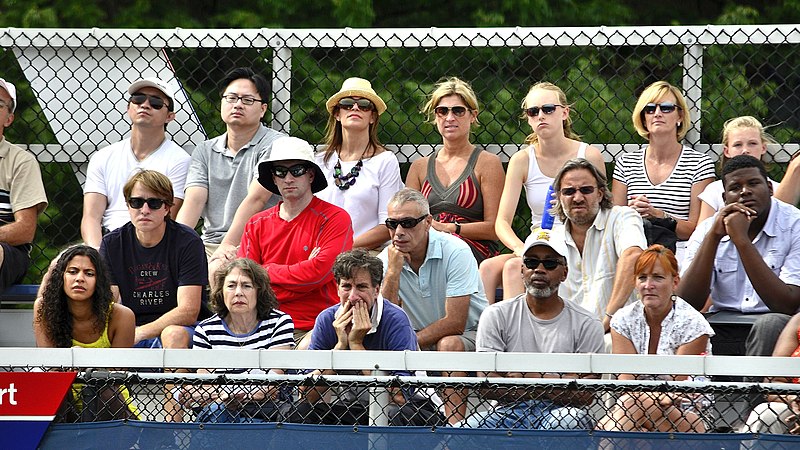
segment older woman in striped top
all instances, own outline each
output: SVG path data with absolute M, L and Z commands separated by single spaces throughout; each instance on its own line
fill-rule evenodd
M 277 299 L 269 284 L 269 278 L 264 268 L 249 259 L 241 258 L 232 261 L 220 268 L 214 275 L 215 281 L 209 304 L 216 314 L 196 325 L 192 348 L 203 349 L 291 350 L 294 346 L 293 334 L 294 328 L 291 316 L 276 309 Z M 201 422 L 252 422 L 275 421 L 280 419 L 280 406 L 284 403 L 277 388 L 255 386 L 210 386 L 188 387 L 182 394 L 183 403 L 198 410 L 197 420 Z M 261 370 L 250 370 L 249 373 L 265 373 Z M 223 373 L 238 373 L 226 369 Z M 283 373 L 279 370 L 272 369 L 276 373 Z

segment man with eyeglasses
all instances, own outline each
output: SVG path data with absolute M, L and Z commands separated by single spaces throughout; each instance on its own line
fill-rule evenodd
M 421 349 L 431 351 L 475 351 L 475 335 L 480 314 L 488 304 L 480 278 L 477 263 L 469 246 L 456 236 L 432 229 L 432 217 L 427 199 L 417 190 L 406 188 L 399 191 L 388 201 L 386 225 L 390 230 L 391 242 L 378 257 L 384 262 L 385 275 L 382 291 L 384 298 L 401 306 L 408 315 L 414 328 Z M 446 389 L 444 393 L 445 414 L 450 423 L 456 423 L 462 420 L 466 412 L 465 392 Z M 460 371 L 449 376 L 465 376 Z
M 560 286 L 560 297 L 574 302 L 593 313 L 602 321 L 605 332 L 609 333 L 611 316 L 619 309 L 635 299 L 633 269 L 636 259 L 647 246 L 641 216 L 629 206 L 613 206 L 605 176 L 598 171 L 589 160 L 577 158 L 566 162 L 555 177 L 553 186 L 558 198 L 553 211 L 565 225 L 565 237 L 568 253 L 569 272 L 566 280 Z M 610 349 L 610 335 L 606 333 L 606 343 Z
M 538 228 L 531 233 L 524 245 L 521 275 L 526 292 L 514 298 L 491 305 L 481 315 L 478 327 L 476 348 L 480 352 L 573 353 L 604 353 L 603 327 L 600 321 L 595 315 L 573 302 L 566 301 L 559 296 L 559 286 L 566 280 L 569 271 L 567 261 L 568 250 L 563 235 L 556 231 Z M 534 399 L 526 398 L 526 391 L 510 389 L 491 389 L 484 392 L 484 397 L 499 400 L 498 406 L 489 411 L 473 414 L 461 426 L 474 428 L 573 429 L 592 429 L 594 424 L 586 409 L 594 399 L 590 392 L 573 392 L 557 389 L 537 395 Z M 488 372 L 481 376 L 507 378 L 542 377 L 538 374 Z M 544 374 L 545 378 L 576 378 L 576 374 Z
M 15 118 L 14 114 L 17 104 L 16 88 L 12 83 L 0 78 L 0 292 L 23 278 L 30 264 L 29 256 L 37 225 L 38 216 L 48 204 L 38 162 L 32 154 L 7 141 L 4 136 L 5 129 L 11 126 Z
M 350 217 L 346 211 L 313 195 L 328 186 L 325 176 L 315 162 L 313 150 L 307 142 L 293 137 L 281 137 L 274 142 L 269 159 L 258 166 L 259 175 L 257 181 L 263 188 L 276 195 L 282 196 L 282 201 L 274 207 L 256 214 L 246 223 L 238 252 L 238 257 L 247 257 L 262 265 L 267 271 L 281 311 L 288 313 L 292 318 L 295 326 L 295 340 L 301 350 L 308 345 L 308 340 L 300 342 L 313 327 L 318 314 L 326 308 L 339 302 L 336 283 L 331 270 L 338 255 L 351 249 L 353 244 L 353 231 Z
M 122 190 L 124 183 L 138 170 L 156 170 L 166 175 L 173 184 L 174 204 L 171 209 L 172 218 L 175 218 L 184 198 L 184 187 L 191 159 L 189 154 L 166 136 L 166 124 L 175 119 L 174 90 L 169 84 L 158 78 L 143 78 L 132 83 L 128 88 L 128 101 L 127 114 L 131 122 L 131 133 L 129 137 L 99 150 L 91 156 L 88 166 L 84 188 L 83 213 L 81 223 L 81 236 L 86 244 L 98 248 L 103 235 L 120 227 L 130 220 L 126 203 Z
M 203 222 L 202 235 L 210 265 L 209 273 L 213 274 L 216 269 L 229 260 L 235 258 L 245 223 L 256 213 L 275 205 L 279 199 L 258 182 L 258 165 L 268 159 L 274 142 L 279 138 L 287 135 L 267 127 L 261 122 L 268 109 L 269 83 L 263 76 L 246 67 L 239 67 L 228 72 L 222 82 L 221 101 L 221 117 L 226 126 L 226 133 L 201 143 L 194 150 L 187 180 L 185 202 L 177 218 L 179 222 L 194 228 L 202 216 Z

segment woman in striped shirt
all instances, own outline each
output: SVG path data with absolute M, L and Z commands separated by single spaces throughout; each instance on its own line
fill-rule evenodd
M 707 155 L 693 150 L 680 142 L 685 136 L 690 126 L 690 116 L 684 97 L 677 88 L 664 81 L 658 81 L 647 87 L 640 96 L 632 114 L 633 124 L 640 136 L 648 140 L 648 144 L 644 149 L 620 155 L 616 162 L 613 175 L 612 194 L 614 204 L 630 206 L 640 213 L 643 219 L 665 219 L 674 221 L 678 242 L 676 255 L 681 262 L 686 241 L 694 230 L 700 213 L 700 201 L 697 196 L 715 179 L 713 163 Z
M 291 350 L 294 346 L 293 334 L 294 326 L 291 317 L 277 309 L 277 299 L 269 284 L 269 278 L 264 268 L 249 259 L 241 258 L 229 262 L 214 274 L 215 282 L 210 298 L 210 306 L 217 314 L 197 324 L 193 341 L 193 349 L 208 349 Z M 251 422 L 276 421 L 280 419 L 279 411 L 284 403 L 278 390 L 266 385 L 231 385 L 189 387 L 182 395 L 185 404 L 199 410 L 197 420 L 201 422 Z M 244 373 L 244 370 L 225 370 L 224 373 Z M 247 373 L 266 373 L 260 369 L 254 369 Z M 269 372 L 283 373 L 279 370 L 273 369 Z M 198 372 L 213 372 L 206 369 Z

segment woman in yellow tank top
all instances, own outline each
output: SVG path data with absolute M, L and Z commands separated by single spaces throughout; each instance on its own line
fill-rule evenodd
M 135 317 L 130 309 L 114 301 L 107 269 L 94 248 L 82 244 L 68 248 L 61 254 L 40 296 L 34 303 L 34 319 L 33 326 L 37 347 L 62 348 L 78 347 L 93 348 L 132 347 L 134 339 Z M 131 402 L 127 389 L 123 387 L 117 390 L 106 388 L 99 393 L 105 409 L 113 408 L 112 403 L 123 402 L 128 411 L 99 411 L 96 419 L 138 418 L 139 412 Z M 73 400 L 68 397 L 66 401 L 73 401 L 78 412 L 83 409 L 82 386 L 77 384 L 73 386 Z

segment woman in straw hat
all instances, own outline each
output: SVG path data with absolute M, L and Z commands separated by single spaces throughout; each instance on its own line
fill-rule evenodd
M 389 231 L 383 224 L 387 217 L 387 204 L 390 197 L 403 187 L 398 160 L 394 154 L 386 150 L 378 140 L 377 133 L 379 119 L 386 109 L 386 105 L 373 89 L 369 81 L 359 78 L 347 78 L 339 91 L 327 100 L 326 107 L 329 113 L 324 150 L 316 155 L 316 161 L 329 181 L 327 188 L 316 194 L 319 198 L 345 209 L 351 216 L 354 232 L 354 246 L 373 250 L 381 248 L 389 239 Z
M 495 223 L 504 180 L 504 173 L 498 156 L 473 145 L 470 141 L 471 128 L 478 125 L 478 103 L 474 92 L 469 84 L 453 76 L 437 84 L 423 110 L 442 136 L 444 145 L 431 156 L 418 159 L 411 166 L 406 181 L 407 187 L 419 190 L 429 199 L 431 213 L 434 217 L 433 226 L 437 231 L 455 234 L 469 244 L 478 263 L 498 254 L 495 229 Z

